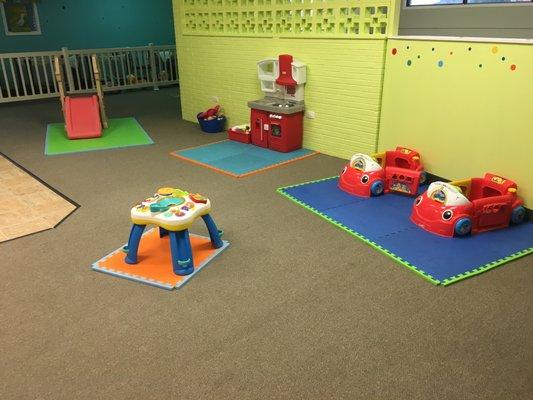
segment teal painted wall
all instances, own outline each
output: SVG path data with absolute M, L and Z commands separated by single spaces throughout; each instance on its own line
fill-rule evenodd
M 159 45 L 175 44 L 175 40 L 173 23 L 172 0 L 40 0 L 37 2 L 42 35 L 14 36 L 6 36 L 4 27 L 0 17 L 0 53 L 13 52 L 57 50 L 65 46 L 72 49 L 136 46 L 146 45 L 152 43 Z

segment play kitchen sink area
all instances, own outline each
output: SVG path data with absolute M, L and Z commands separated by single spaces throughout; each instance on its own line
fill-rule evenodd
M 261 85 L 261 90 L 266 94 L 264 98 L 248 102 L 251 112 L 250 126 L 251 132 L 251 144 L 281 152 L 290 152 L 301 148 L 303 137 L 304 95 L 304 85 L 306 81 L 306 65 L 294 59 L 291 55 L 284 54 L 278 57 L 264 60 L 258 62 L 258 75 Z

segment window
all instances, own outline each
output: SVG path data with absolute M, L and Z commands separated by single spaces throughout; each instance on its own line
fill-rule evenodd
M 511 3 L 532 3 L 533 0 L 407 0 L 406 6 L 415 6 L 438 5 L 453 5 L 462 4 L 466 5 L 471 4 L 478 4 Z

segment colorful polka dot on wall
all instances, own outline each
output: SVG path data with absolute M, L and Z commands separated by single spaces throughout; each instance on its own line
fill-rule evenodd
M 515 71 L 517 68 L 518 67 L 514 64 L 513 63 L 510 67 L 511 71 Z
M 443 67 L 444 66 L 444 62 L 443 60 L 439 60 L 437 63 L 438 68 L 439 67 Z
M 495 54 L 498 52 L 498 48 L 497 46 L 493 46 L 491 49 L 491 51 L 494 55 Z
M 391 52 L 393 54 L 391 55 L 396 55 L 398 51 L 397 48 L 393 48 Z
M 411 66 L 412 62 L 410 59 L 406 61 L 408 62 L 407 63 L 406 62 L 407 66 Z

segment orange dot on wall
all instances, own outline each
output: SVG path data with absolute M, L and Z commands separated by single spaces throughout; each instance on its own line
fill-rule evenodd
M 516 70 L 517 66 L 514 64 L 513 63 L 510 67 L 511 70 L 514 71 Z
M 397 50 L 398 49 L 394 48 L 392 50 L 392 55 L 396 55 L 397 54 Z
M 493 54 L 496 54 L 498 52 L 498 48 L 497 46 L 493 46 L 491 50 Z

